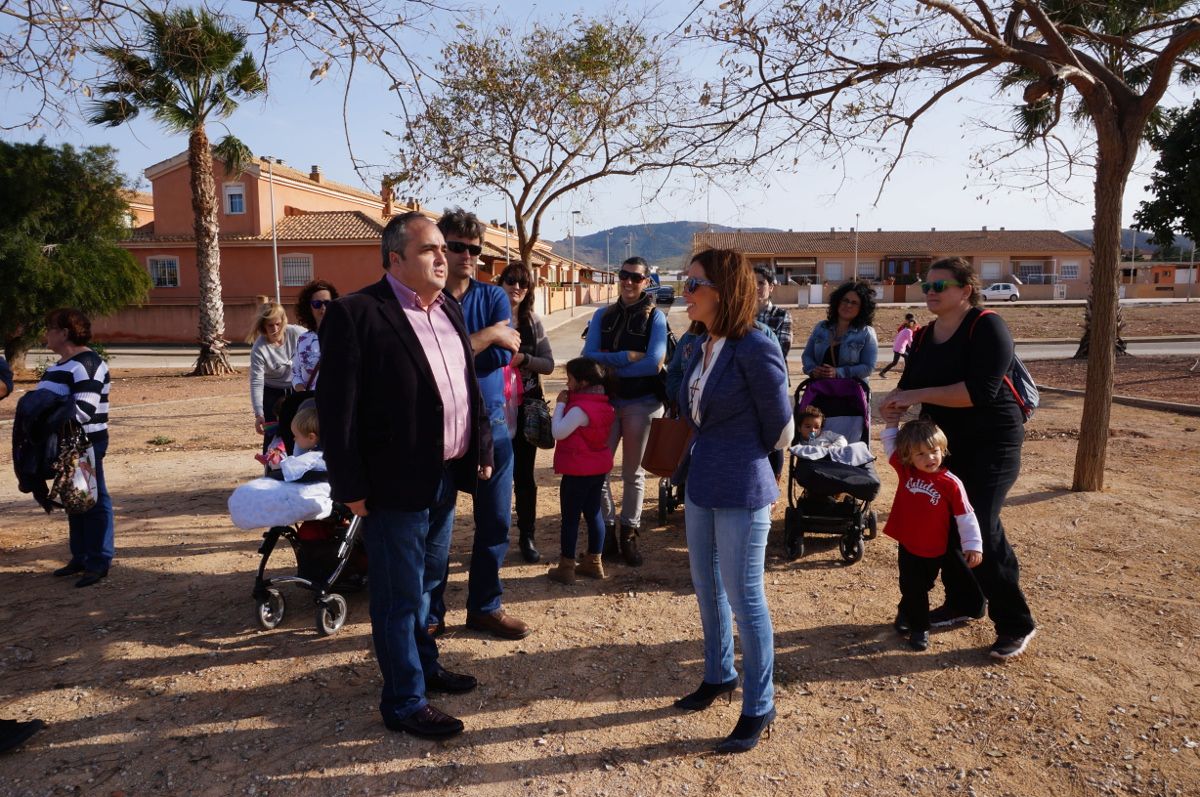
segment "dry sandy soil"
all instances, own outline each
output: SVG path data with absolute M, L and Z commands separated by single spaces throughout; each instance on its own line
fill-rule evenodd
M 447 667 L 479 676 L 478 691 L 435 701 L 468 724 L 464 736 L 439 744 L 385 731 L 376 712 L 379 678 L 371 651 L 365 594 L 350 597 L 350 621 L 335 637 L 318 637 L 304 592 L 288 591 L 289 615 L 274 632 L 257 631 L 251 597 L 258 535 L 234 529 L 225 511 L 230 490 L 256 473 L 243 377 L 201 381 L 116 370 L 112 446 L 106 464 L 117 515 L 117 558 L 108 580 L 84 591 L 48 574 L 66 559 L 66 521 L 45 515 L 6 478 L 0 480 L 0 628 L 0 717 L 45 719 L 50 727 L 0 762 L 0 795 L 343 795 L 360 794 L 517 795 L 738 794 L 1191 795 L 1200 793 L 1200 608 L 1195 597 L 1200 576 L 1200 418 L 1114 406 L 1106 491 L 1087 495 L 1069 492 L 1081 401 L 1051 394 L 1030 424 L 1024 468 L 1004 515 L 1041 630 L 1025 656 L 1003 665 L 985 656 L 993 637 L 987 621 L 936 634 L 927 654 L 907 652 L 889 626 L 897 597 L 893 542 L 869 541 L 863 561 L 844 567 L 832 538 L 817 539 L 800 562 L 786 562 L 776 535 L 768 560 L 767 589 L 775 625 L 779 717 L 772 736 L 744 757 L 718 757 L 707 752 L 737 721 L 738 701 L 682 716 L 670 704 L 702 678 L 699 621 L 689 582 L 680 512 L 658 527 L 654 489 L 646 503 L 645 566 L 613 566 L 610 581 L 561 587 L 511 553 L 504 572 L 507 607 L 536 628 L 520 643 L 491 640 L 463 628 L 470 504 L 460 499 L 452 558 L 450 631 L 440 644 Z M 555 552 L 557 499 L 548 451 L 538 461 L 541 550 Z M 886 467 L 879 511 L 885 513 L 895 480 Z M 287 553 L 276 558 L 281 573 L 292 565 Z

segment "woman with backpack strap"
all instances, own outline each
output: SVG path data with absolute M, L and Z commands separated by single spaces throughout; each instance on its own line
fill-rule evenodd
M 1020 471 L 1024 414 L 1006 380 L 1015 355 L 1012 338 L 1000 315 L 981 310 L 980 282 L 971 265 L 960 256 L 935 260 L 921 286 L 935 321 L 920 331 L 914 341 L 898 388 L 883 399 L 882 411 L 886 420 L 897 420 L 911 406 L 920 402 L 922 413 L 945 431 L 949 445 L 948 469 L 962 481 L 980 523 L 983 540 L 983 563 L 973 570 L 967 567 L 955 534 L 941 572 L 946 591 L 946 603 L 929 614 L 932 627 L 943 627 L 982 617 L 986 608 L 998 635 L 989 654 L 1003 660 L 1021 654 L 1035 632 L 1035 623 L 1019 583 L 1019 563 L 1005 535 L 999 512 Z M 905 626 L 905 618 L 897 616 L 897 627 Z

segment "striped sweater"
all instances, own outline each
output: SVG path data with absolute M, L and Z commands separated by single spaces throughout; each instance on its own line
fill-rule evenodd
M 107 365 L 96 352 L 88 349 L 67 360 L 49 366 L 35 389 L 45 389 L 61 396 L 73 395 L 76 408 L 76 418 L 89 436 L 108 431 L 110 377 Z

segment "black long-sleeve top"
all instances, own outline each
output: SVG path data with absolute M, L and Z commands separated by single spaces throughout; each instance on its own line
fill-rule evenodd
M 957 448 L 985 445 L 1019 445 L 1024 436 L 1022 416 L 1014 397 L 1004 381 L 1012 360 L 1014 347 L 1010 332 L 999 315 L 994 313 L 983 315 L 979 308 L 971 308 L 949 340 L 939 344 L 935 342 L 933 323 L 916 333 L 899 386 L 904 390 L 943 386 L 964 382 L 973 403 L 971 407 L 956 408 L 923 403 L 922 411 L 946 433 L 952 455 Z
M 538 374 L 547 375 L 553 372 L 554 366 L 553 354 L 542 323 L 536 315 L 531 314 L 527 322 L 518 323 L 517 327 L 521 340 L 519 351 L 527 358 L 520 368 L 522 374 L 525 396 L 543 396 Z

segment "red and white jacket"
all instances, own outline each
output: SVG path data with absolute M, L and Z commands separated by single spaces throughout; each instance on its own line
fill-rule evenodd
M 616 413 L 604 392 L 579 392 L 571 391 L 565 405 L 560 403 L 556 406 L 552 422 L 552 433 L 557 441 L 553 460 L 555 472 L 561 475 L 588 476 L 607 474 L 612 470 L 614 462 L 613 454 L 608 445 L 609 435 Z
M 956 522 L 963 551 L 982 551 L 981 530 L 962 482 L 945 468 L 931 474 L 901 462 L 896 447 L 897 428 L 884 429 L 882 439 L 889 462 L 898 474 L 899 482 L 884 533 L 897 540 L 909 553 L 926 558 L 936 558 L 945 554 L 948 546 L 951 518 Z

